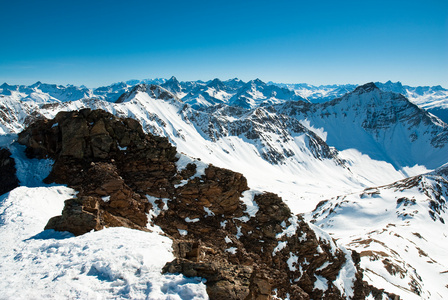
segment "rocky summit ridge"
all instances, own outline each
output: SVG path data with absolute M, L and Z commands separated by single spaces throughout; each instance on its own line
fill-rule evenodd
M 62 214 L 49 220 L 46 229 L 71 232 L 78 235 L 108 227 L 122 226 L 147 231 L 149 222 L 158 225 L 173 241 L 173 249 L 176 259 L 165 266 L 164 272 L 181 273 L 187 276 L 205 278 L 209 299 L 269 299 L 276 297 L 294 299 L 363 299 L 370 293 L 380 296 L 383 292 L 367 285 L 362 279 L 362 270 L 358 267 L 359 255 L 341 248 L 327 235 L 303 220 L 301 216 L 293 215 L 281 198 L 275 194 L 250 190 L 243 174 L 210 165 L 178 153 L 166 138 L 144 133 L 139 123 L 131 118 L 119 118 L 101 110 L 84 109 L 79 111 L 59 112 L 54 119 L 39 119 L 19 134 L 18 142 L 26 146 L 26 155 L 31 158 L 50 158 L 54 160 L 53 169 L 45 181 L 66 184 L 78 191 L 75 198 L 66 200 Z

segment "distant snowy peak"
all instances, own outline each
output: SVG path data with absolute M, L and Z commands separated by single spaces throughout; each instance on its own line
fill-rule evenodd
M 353 148 L 358 150 L 374 159 L 391 162 L 397 169 L 418 164 L 431 168 L 435 168 L 447 162 L 448 144 L 448 126 L 411 102 L 400 94 L 381 91 L 373 82 L 357 87 L 354 91 L 334 100 L 319 104 L 308 104 L 301 102 L 291 102 L 275 106 L 276 111 L 295 117 L 313 128 L 322 128 L 327 138 L 326 142 L 340 150 Z M 403 153 L 408 153 L 404 157 Z
M 232 78 L 234 79 L 231 79 L 224 81 L 225 85 L 235 90 L 240 88 L 245 84 L 244 81 L 241 80 L 237 78 Z
M 177 95 L 181 93 L 183 89 L 180 83 L 177 79 L 176 77 L 172 76 L 169 80 L 165 81 L 161 86 L 171 92 Z
M 76 100 L 84 98 L 92 97 L 93 95 L 92 91 L 84 87 L 84 88 L 77 87 L 70 85 L 64 86 L 53 84 L 44 84 L 40 82 L 36 82 L 35 84 L 29 86 L 17 85 L 9 85 L 5 83 L 0 86 L 0 95 L 7 96 L 11 96 L 17 100 L 28 101 L 32 101 L 41 103 L 59 101 L 63 102 Z
M 166 89 L 160 86 L 151 84 L 137 84 L 128 92 L 123 94 L 117 99 L 116 103 L 128 102 L 135 98 L 140 93 L 144 93 L 148 94 L 150 98 L 154 99 L 167 100 L 171 100 L 181 102 L 177 97 L 177 96 Z
M 415 104 L 421 107 L 430 112 L 438 117 L 446 123 L 448 123 L 448 89 L 443 89 L 440 85 L 436 86 L 424 86 L 414 87 L 403 85 L 399 82 L 394 83 L 389 81 L 385 83 L 376 83 L 379 88 L 385 91 L 390 91 L 402 94 Z
M 115 102 L 122 94 L 127 92 L 134 86 L 138 84 L 150 84 L 159 85 L 176 95 L 180 99 L 197 109 L 201 109 L 222 103 L 247 108 L 254 108 L 260 106 L 300 100 L 315 103 L 322 103 L 338 98 L 356 89 L 357 85 L 348 84 L 342 85 L 328 85 L 314 86 L 306 83 L 292 84 L 275 83 L 271 82 L 266 83 L 258 79 L 245 82 L 237 78 L 223 81 L 217 78 L 206 82 L 200 81 L 180 81 L 173 75 L 169 80 L 161 78 L 138 80 L 131 80 L 93 89 L 89 89 L 83 86 L 79 87 L 70 85 L 64 86 L 38 82 L 29 86 L 21 86 L 4 84 L 0 86 L 0 96 L 12 98 L 17 100 L 43 103 L 59 101 L 64 102 L 90 98 L 94 98 L 111 102 Z M 432 113 L 447 123 L 448 119 L 448 91 L 440 86 L 428 87 L 412 87 L 389 81 L 385 83 L 375 83 L 381 90 L 400 93 L 416 104 Z
M 216 78 L 211 81 L 212 82 L 207 83 L 207 86 L 213 88 L 214 88 L 218 90 L 224 90 L 226 89 L 226 85 L 220 80 L 217 78 Z
M 123 82 L 113 84 L 109 86 L 100 87 L 95 89 L 90 89 L 84 86 L 78 87 L 71 85 L 66 86 L 37 82 L 34 84 L 29 86 L 4 84 L 0 86 L 0 97 L 6 97 L 20 101 L 31 101 L 37 103 L 67 102 L 71 101 L 75 101 L 83 99 L 94 98 L 102 100 L 114 102 L 119 98 L 119 96 L 128 91 L 132 87 Z
M 269 105 L 281 103 L 289 101 L 308 101 L 302 97 L 298 95 L 293 91 L 286 88 L 280 87 L 273 85 L 268 85 L 262 81 L 258 79 L 247 82 L 230 100 L 228 105 L 239 106 L 245 108 L 254 108 L 263 105 Z
M 268 85 L 273 85 L 289 89 L 295 92 L 296 94 L 313 103 L 320 103 L 328 101 L 340 97 L 345 94 L 354 90 L 358 86 L 353 84 L 337 85 L 324 85 L 316 86 L 305 83 L 291 84 L 278 83 L 268 82 Z
M 379 88 L 385 91 L 390 91 L 403 94 L 403 95 L 407 96 L 407 94 L 413 94 L 423 96 L 426 94 L 440 94 L 448 91 L 439 85 L 435 86 L 423 86 L 413 87 L 406 85 L 404 85 L 399 81 L 395 83 L 390 81 L 385 82 L 387 83 L 375 82 L 375 83 Z
M 446 123 L 448 123 L 448 90 L 440 86 L 424 86 L 412 87 L 398 82 L 394 83 L 390 81 L 385 82 L 387 83 L 375 82 L 375 84 L 380 90 L 402 94 L 415 104 L 434 114 Z M 268 82 L 268 85 L 274 85 L 290 89 L 302 97 L 313 103 L 323 103 L 343 96 L 343 95 L 356 89 L 357 85 L 350 84 L 340 85 L 327 85 L 315 86 L 305 83 L 293 84 L 289 84 Z

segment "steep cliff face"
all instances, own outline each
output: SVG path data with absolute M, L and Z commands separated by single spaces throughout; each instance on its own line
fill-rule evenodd
M 177 153 L 175 148 L 166 139 L 143 133 L 141 126 L 135 120 L 118 118 L 104 111 L 85 109 L 80 111 L 61 112 L 53 120 L 43 119 L 34 123 L 19 135 L 19 142 L 27 146 L 26 152 L 29 157 L 54 159 L 53 169 L 45 181 L 66 184 L 78 191 L 75 198 L 66 200 L 62 215 L 50 219 L 45 228 L 71 232 L 77 235 L 107 227 L 122 226 L 147 231 L 147 224 L 151 222 L 157 225 L 174 240 L 174 252 L 177 258 L 165 266 L 164 271 L 206 278 L 207 291 L 211 299 L 268 299 L 273 295 L 283 298 L 298 299 L 329 299 L 362 298 L 366 295 L 367 287 L 362 281 L 362 276 L 351 253 L 337 246 L 330 237 L 317 229 L 313 229 L 299 216 L 294 216 L 278 195 L 249 190 L 246 179 L 241 174 L 206 164 Z

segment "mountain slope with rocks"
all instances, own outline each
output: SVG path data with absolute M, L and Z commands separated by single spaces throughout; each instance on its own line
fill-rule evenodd
M 222 104 L 208 109 L 196 110 L 165 89 L 155 85 L 138 85 L 118 98 L 117 103 L 93 99 L 87 99 L 58 103 L 47 103 L 19 102 L 4 98 L 5 107 L 1 125 L 4 133 L 17 133 L 33 120 L 43 117 L 52 118 L 59 112 L 85 108 L 102 109 L 121 117 L 130 117 L 138 120 L 143 125 L 143 131 L 166 137 L 181 151 L 192 156 L 200 157 L 207 162 L 244 173 L 254 188 L 273 191 L 286 199 L 307 199 L 307 201 L 293 201 L 287 204 L 296 212 L 310 211 L 320 200 L 371 186 L 386 184 L 406 177 L 424 172 L 428 166 L 415 166 L 411 164 L 398 168 L 389 157 L 383 157 L 383 161 L 374 160 L 364 154 L 370 154 L 371 149 L 358 142 L 368 135 L 363 128 L 360 133 L 351 125 L 344 133 L 330 132 L 330 139 L 326 141 L 328 133 L 323 129 L 316 128 L 294 114 L 295 107 L 318 107 L 325 104 L 308 104 L 298 101 L 292 101 L 282 106 L 270 106 L 247 109 Z M 336 148 L 330 142 L 336 138 L 347 143 Z M 390 101 L 380 106 L 386 111 L 391 110 L 387 105 L 394 103 Z M 431 157 L 435 149 L 429 148 L 426 155 Z M 336 123 L 339 119 L 335 119 L 333 128 L 342 127 Z M 346 145 L 351 139 L 358 143 Z
M 433 172 L 405 179 L 386 186 L 372 187 L 359 192 L 347 195 L 343 195 L 321 202 L 314 211 L 307 215 L 307 219 L 327 232 L 340 243 L 351 249 L 360 253 L 361 259 L 361 266 L 365 271 L 367 281 L 379 288 L 383 288 L 399 295 L 404 299 L 443 299 L 448 293 L 448 267 L 448 258 L 445 246 L 448 242 L 448 232 L 446 223 L 448 215 L 448 165 L 444 165 Z
M 18 142 L 26 146 L 25 152 L 28 157 L 34 159 L 53 159 L 54 163 L 51 171 L 45 181 L 66 185 L 78 192 L 74 198 L 65 200 L 61 216 L 51 218 L 46 225 L 45 230 L 68 231 L 76 236 L 110 227 L 126 227 L 146 232 L 151 231 L 149 223 L 157 225 L 173 240 L 175 260 L 165 265 L 164 272 L 181 273 L 188 277 L 201 277 L 206 279 L 207 293 L 211 299 L 267 299 L 274 295 L 281 298 L 298 299 L 328 299 L 361 298 L 374 291 L 381 292 L 362 282 L 362 273 L 356 266 L 351 253 L 339 248 L 332 239 L 319 230 L 315 231 L 299 216 L 294 216 L 278 195 L 249 190 L 246 179 L 239 173 L 205 164 L 177 153 L 175 148 L 169 144 L 167 139 L 145 134 L 139 124 L 133 119 L 119 119 L 104 111 L 85 109 L 78 112 L 60 112 L 53 120 L 43 119 L 31 124 L 26 130 L 19 134 Z

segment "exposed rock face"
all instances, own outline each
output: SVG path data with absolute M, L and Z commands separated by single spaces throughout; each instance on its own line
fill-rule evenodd
M 66 200 L 62 215 L 50 219 L 46 228 L 69 231 L 77 235 L 111 226 L 123 226 L 147 231 L 147 222 L 153 222 L 161 227 L 174 241 L 173 248 L 176 259 L 165 266 L 164 272 L 178 272 L 188 276 L 199 276 L 207 279 L 207 290 L 211 299 L 270 299 L 272 295 L 293 299 L 347 299 L 346 292 L 354 288 L 352 298 L 364 299 L 366 288 L 361 274 L 356 268 L 357 260 L 337 247 L 332 239 L 323 235 L 318 236 L 300 216 L 294 216 L 281 198 L 274 194 L 248 191 L 247 181 L 241 174 L 196 161 L 180 166 L 178 159 L 183 158 L 166 139 L 143 133 L 141 126 L 133 119 L 119 119 L 104 111 L 86 109 L 78 112 L 61 112 L 52 120 L 38 120 L 19 135 L 19 142 L 27 146 L 27 156 L 40 158 L 49 157 L 56 160 L 47 181 L 67 184 L 79 191 L 76 198 Z M 349 279 L 354 284 L 346 289 L 337 284 L 337 279 L 343 268 L 349 268 L 353 274 Z
M 0 179 L 1 177 L 0 184 L 0 195 L 6 193 L 19 186 L 19 182 L 16 175 L 15 160 L 11 157 L 11 153 L 8 149 L 0 148 Z
M 147 214 L 151 206 L 144 194 L 159 191 L 167 186 L 169 178 L 176 174 L 176 150 L 168 143 L 167 139 L 144 134 L 139 123 L 132 119 L 119 119 L 104 111 L 86 109 L 78 112 L 61 112 L 52 120 L 40 120 L 34 123 L 19 135 L 19 142 L 27 146 L 26 152 L 28 156 L 40 158 L 49 157 L 55 160 L 52 171 L 46 181 L 67 184 L 79 191 L 76 199 L 67 200 L 62 216 L 51 219 L 46 228 L 69 231 L 77 235 L 110 226 L 123 226 L 145 230 L 148 221 Z
M 277 195 L 270 193 L 264 193 L 255 196 L 253 200 L 257 203 L 259 209 L 253 218 L 243 211 L 244 206 L 240 204 L 238 209 L 227 215 L 208 215 L 200 204 L 194 201 L 189 203 L 189 209 L 194 208 L 198 221 L 189 224 L 180 217 L 182 210 L 179 206 L 169 203 L 170 209 L 163 213 L 155 220 L 165 232 L 174 231 L 179 226 L 187 230 L 188 234 L 175 242 L 175 253 L 178 259 L 166 265 L 164 271 L 169 272 L 182 273 L 188 276 L 199 276 L 207 279 L 207 290 L 211 299 L 269 299 L 274 289 L 278 296 L 284 298 L 289 294 L 290 299 L 341 299 L 345 298 L 333 283 L 346 261 L 344 253 L 335 246 L 332 240 L 319 239 L 311 228 L 299 217 L 294 217 L 289 209 Z M 315 288 L 317 278 L 323 278 L 328 287 L 325 291 Z M 361 283 L 356 295 L 361 298 L 364 296 Z M 167 215 L 171 216 L 170 221 L 166 222 Z

